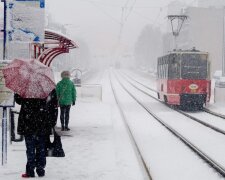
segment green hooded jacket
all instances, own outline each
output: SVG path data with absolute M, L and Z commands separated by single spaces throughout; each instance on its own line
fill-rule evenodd
M 68 77 L 64 78 L 60 81 L 57 83 L 56 87 L 56 91 L 59 102 L 59 105 L 70 105 L 74 103 L 75 103 L 76 99 L 76 90 L 75 86 L 72 81 L 68 78 L 66 78 Z

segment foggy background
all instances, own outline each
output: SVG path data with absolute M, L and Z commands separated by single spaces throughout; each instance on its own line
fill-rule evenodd
M 48 22 L 47 24 L 52 28 L 54 28 L 48 24 L 55 23 L 62 26 L 63 31 L 75 41 L 79 45 L 79 49 L 71 51 L 70 55 L 61 55 L 65 57 L 76 61 L 75 65 L 77 66 L 78 61 L 82 61 L 85 66 L 105 67 L 117 65 L 124 66 L 128 65 L 134 67 L 135 63 L 145 66 L 145 61 L 148 61 L 148 67 L 151 67 L 151 61 L 156 61 L 155 57 L 162 54 L 162 33 L 167 31 L 167 22 L 168 6 L 173 1 L 169 0 L 150 1 L 144 0 L 72 0 L 60 1 L 48 0 L 46 3 L 46 11 Z M 191 0 L 187 0 L 177 4 L 176 4 L 174 8 L 179 8 L 194 5 L 198 2 Z M 86 56 L 85 59 L 89 63 L 84 63 L 84 59 L 79 53 L 79 51 L 83 51 Z M 154 44 L 158 45 L 150 51 Z M 139 59 L 137 63 L 135 61 L 135 57 Z M 79 62 L 79 66 L 83 63 Z
M 179 49 L 191 49 L 194 47 L 199 50 L 209 52 L 212 74 L 217 70 L 221 69 L 223 38 L 223 24 L 225 0 L 179 0 L 175 1 L 171 0 L 98 0 L 63 0 L 65 1 L 45 0 L 45 28 L 53 30 L 62 33 L 69 37 L 78 44 L 79 48 L 72 50 L 67 54 L 63 54 L 55 58 L 51 66 L 59 71 L 64 70 L 69 70 L 74 68 L 78 68 L 84 71 L 91 69 L 104 69 L 110 67 L 140 69 L 149 72 L 155 72 L 157 58 L 174 49 L 174 39 L 172 35 L 170 22 L 166 15 L 183 14 L 189 17 L 184 23 L 177 41 L 177 45 Z M 3 12 L 0 15 L 0 27 L 2 30 L 3 22 Z M 0 34 L 0 41 L 3 37 L 2 31 Z M 2 2 L 0 8 L 1 12 L 3 11 Z M 1 50 L 3 43 L 0 43 Z

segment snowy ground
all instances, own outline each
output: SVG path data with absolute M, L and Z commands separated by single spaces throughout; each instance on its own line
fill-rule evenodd
M 46 175 L 47 176 L 41 179 L 56 180 L 117 180 L 139 180 L 143 179 L 139 167 L 138 163 L 128 136 L 123 127 L 121 119 L 114 101 L 113 96 L 107 96 L 112 93 L 107 79 L 103 79 L 103 100 L 101 101 L 82 98 L 77 99 L 76 106 L 71 108 L 70 127 L 72 137 L 63 136 L 62 139 L 63 147 L 65 151 L 66 157 L 62 158 L 47 157 Z M 11 145 L 8 144 L 8 154 L 7 163 L 4 167 L 0 166 L 0 179 L 9 180 L 13 180 L 20 179 L 21 174 L 24 173 L 25 168 L 26 158 L 24 142 L 20 143 L 14 143 Z M 59 126 L 59 119 L 58 122 L 58 127 Z
M 64 136 L 62 138 L 62 142 L 66 157 L 62 158 L 47 157 L 46 175 L 47 176 L 41 179 L 52 180 L 124 180 L 143 180 L 144 176 L 134 151 L 133 146 L 130 142 L 130 138 L 125 129 L 114 99 L 111 89 L 109 79 L 109 74 L 107 72 L 97 74 L 98 78 L 88 82 L 89 83 L 97 83 L 102 85 L 102 101 L 97 98 L 78 98 L 76 105 L 71 108 L 70 126 L 71 130 L 69 133 L 72 137 Z M 0 179 L 10 180 L 23 179 L 19 177 L 25 171 L 26 158 L 24 142 L 20 143 L 14 143 L 11 146 L 8 142 L 8 155 L 7 164 L 4 166 L 0 166 Z M 165 178 L 163 175 L 165 172 L 159 172 L 170 161 L 163 156 L 156 156 L 150 157 L 152 166 L 152 170 L 157 169 L 153 173 L 157 179 L 182 180 L 177 178 L 170 179 L 170 177 L 176 177 L 175 173 Z M 160 141 L 159 135 L 166 138 L 170 136 L 165 133 L 160 134 L 166 130 L 156 132 L 156 128 L 155 131 L 148 132 L 150 136 L 146 139 L 145 144 L 153 138 L 152 145 L 149 143 L 149 152 L 145 156 L 151 156 L 151 154 L 157 154 L 159 150 L 162 151 L 168 152 L 170 148 L 168 147 L 157 149 L 157 145 L 164 147 L 165 145 L 154 141 L 155 137 Z M 219 179 L 221 178 L 207 168 L 209 167 L 196 157 L 191 157 L 186 160 L 190 161 L 196 158 L 196 165 L 191 165 L 186 167 L 186 174 L 198 175 L 197 168 L 197 164 L 203 164 L 202 171 L 201 173 L 208 177 L 203 178 L 206 179 Z M 181 168 L 185 164 L 180 157 L 176 159 L 176 160 Z M 218 106 L 214 104 L 212 108 L 222 112 L 225 108 L 218 108 Z M 131 118 L 136 116 L 133 110 L 130 114 Z M 179 171 L 177 177 L 182 177 L 182 173 Z M 155 84 L 151 81 L 145 81 L 149 84 Z M 149 79 L 142 77 L 143 81 Z M 167 173 L 170 173 L 170 168 L 168 168 Z M 154 168 L 154 160 L 157 162 Z M 143 125 L 146 125 L 151 122 L 147 122 Z M 178 150 L 183 149 L 182 145 Z M 167 162 L 163 166 L 160 164 Z M 125 102 L 125 96 L 123 94 L 124 100 Z M 140 142 L 144 142 L 143 138 Z M 173 152 L 176 156 L 176 151 Z M 126 109 L 131 108 L 133 107 L 131 106 Z M 58 119 L 58 126 L 60 126 Z M 170 142 L 165 141 L 166 144 Z

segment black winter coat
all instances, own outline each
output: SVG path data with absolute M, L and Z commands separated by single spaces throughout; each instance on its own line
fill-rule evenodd
M 51 94 L 55 94 L 57 94 L 53 91 L 47 99 L 27 98 L 23 98 L 17 94 L 15 94 L 15 100 L 17 104 L 21 105 L 21 107 L 18 120 L 18 124 L 17 133 L 21 135 L 47 135 L 51 134 L 51 130 L 55 125 L 57 120 L 58 110 L 59 109 L 52 108 L 54 104 L 53 103 L 55 100 L 57 103 L 57 100 L 51 98 L 55 96 Z
M 47 121 L 50 121 L 51 125 L 51 127 L 54 127 L 55 126 L 57 122 L 58 112 L 58 101 L 57 96 L 55 88 L 49 95 L 46 100 L 47 106 Z

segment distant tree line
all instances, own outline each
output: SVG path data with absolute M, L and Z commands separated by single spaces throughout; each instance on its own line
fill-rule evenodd
M 152 72 L 156 70 L 156 66 L 157 58 L 162 55 L 163 50 L 162 52 L 163 47 L 162 42 L 162 33 L 159 28 L 154 27 L 150 25 L 148 25 L 144 27 L 135 44 L 135 49 L 134 54 L 136 66 L 138 68 Z

